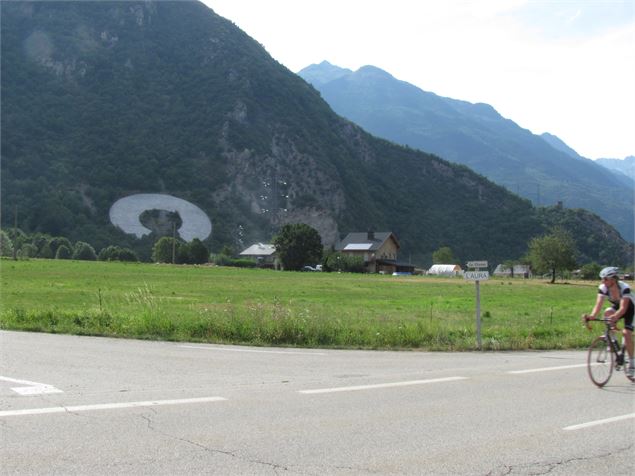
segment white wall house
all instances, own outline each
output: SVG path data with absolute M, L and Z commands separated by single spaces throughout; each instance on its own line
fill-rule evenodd
M 451 276 L 457 276 L 462 275 L 463 272 L 460 266 L 455 264 L 435 264 L 429 269 L 427 273 L 428 275 Z

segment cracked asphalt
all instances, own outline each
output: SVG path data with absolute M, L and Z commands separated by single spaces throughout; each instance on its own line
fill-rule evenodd
M 635 386 L 618 372 L 604 389 L 595 389 L 586 375 L 584 351 L 458 353 L 390 352 L 265 348 L 157 342 L 0 331 L 0 475 L 212 474 L 227 475 L 626 475 L 635 474 Z M 41 384 L 54 387 L 60 393 L 20 394 L 13 388 Z

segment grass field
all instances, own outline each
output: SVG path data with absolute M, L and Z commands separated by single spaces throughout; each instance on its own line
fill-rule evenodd
M 4 329 L 200 342 L 235 343 L 258 345 L 387 349 L 476 350 L 475 284 L 460 278 L 449 279 L 417 276 L 394 276 L 324 273 L 303 273 L 204 266 L 181 266 L 133 263 L 35 260 L 23 261 L 0 260 L 1 292 L 0 327 Z M 578 282 L 551 285 L 541 280 L 491 279 L 481 283 L 482 342 L 484 350 L 580 348 L 589 345 L 591 335 L 580 325 L 579 316 L 591 309 L 595 299 L 595 283 Z

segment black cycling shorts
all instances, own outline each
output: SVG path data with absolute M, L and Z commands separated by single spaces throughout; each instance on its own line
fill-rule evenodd
M 633 326 L 633 322 L 635 311 L 635 306 L 632 300 L 628 299 L 629 304 L 625 313 L 620 319 L 624 319 L 624 327 L 632 331 L 634 330 Z M 613 306 L 613 309 L 617 310 L 620 306 Z

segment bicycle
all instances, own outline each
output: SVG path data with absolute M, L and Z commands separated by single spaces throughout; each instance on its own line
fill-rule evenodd
M 635 382 L 635 377 L 630 377 L 626 371 L 625 359 L 626 351 L 624 341 L 621 346 L 614 334 L 615 327 L 612 327 L 610 323 L 607 319 L 602 319 L 592 318 L 587 315 L 583 315 L 583 320 L 586 327 L 591 330 L 591 321 L 602 321 L 605 325 L 605 329 L 604 334 L 597 337 L 593 340 L 588 350 L 587 361 L 587 368 L 589 376 L 593 383 L 600 388 L 604 386 L 610 379 L 614 369 L 617 371 L 624 370 L 625 375 L 631 382 Z

